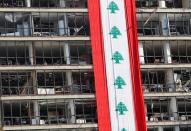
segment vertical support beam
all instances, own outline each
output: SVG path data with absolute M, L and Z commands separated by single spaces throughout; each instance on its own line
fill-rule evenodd
M 170 111 L 172 114 L 172 115 L 176 121 L 178 119 L 177 110 L 177 105 L 176 98 L 174 97 L 172 97 L 170 101 Z M 174 129 L 176 131 L 180 131 L 180 130 L 179 126 L 175 126 Z
M 174 74 L 172 69 L 168 69 L 167 71 L 166 69 L 166 87 L 170 88 L 169 89 L 169 91 L 175 91 L 174 80 Z
M 3 103 L 4 102 L 0 101 L 0 131 L 2 127 L 2 122 L 3 120 L 2 119 L 4 116 L 2 109 L 3 109 Z M 1 95 L 2 95 L 2 94 L 1 93 Z
M 34 115 L 36 122 L 36 124 L 39 125 L 40 123 L 40 112 L 38 102 L 39 101 L 35 100 L 34 99 L 33 104 Z
M 60 7 L 65 7 L 65 0 L 60 0 Z
M 70 123 L 71 121 L 71 123 L 75 123 L 75 118 L 76 120 L 75 115 L 75 105 L 73 100 L 69 100 L 69 108 L 71 115 Z M 65 42 L 64 47 L 64 55 L 66 62 L 66 64 L 70 64 L 70 48 L 67 42 L 66 44 Z M 67 85 L 71 87 L 72 85 L 72 73 L 69 69 L 69 71 L 66 71 L 66 77 Z
M 159 7 L 162 8 L 166 8 L 166 5 L 165 0 L 159 0 Z
M 161 13 L 159 20 L 160 18 L 160 20 L 162 27 L 162 35 L 165 36 L 169 36 L 170 34 L 170 30 L 169 21 L 168 17 L 166 13 L 162 14 Z M 165 61 L 165 63 L 172 63 L 171 57 L 170 46 L 169 42 L 165 42 L 163 46 Z M 160 0 L 159 3 L 159 8 L 166 8 L 165 0 Z
M 140 62 L 141 64 L 145 64 L 144 54 L 143 43 L 141 42 L 138 43 L 139 48 L 139 52 Z
M 164 54 L 165 59 L 165 63 L 172 63 L 171 52 L 170 48 L 170 44 L 167 42 L 165 42 L 163 46 Z
M 64 52 L 64 58 L 66 62 L 66 64 L 71 64 L 70 57 L 70 47 L 68 43 L 65 43 L 64 46 L 64 50 L 63 48 Z
M 35 118 L 34 118 L 36 121 L 37 126 L 39 123 L 40 125 L 40 119 L 39 115 L 40 117 L 40 112 L 38 102 L 39 101 L 35 100 L 33 102 L 33 111 Z M 34 94 L 37 95 L 37 76 L 36 71 L 34 71 L 30 74 L 32 75 L 32 83 Z
M 29 28 L 30 30 L 28 22 L 23 22 L 23 35 L 25 36 L 29 36 Z
M 34 22 L 33 18 L 32 13 L 30 13 L 29 18 L 29 23 L 28 21 L 29 25 L 29 34 L 32 35 L 33 35 L 34 29 Z
M 158 131 L 163 131 L 163 127 L 161 126 L 159 126 L 158 129 Z
M 71 116 L 70 121 L 71 123 L 75 123 L 76 118 L 75 117 L 75 104 L 73 100 L 68 100 L 69 104 L 69 109 L 71 114 L 69 115 Z M 72 72 L 71 71 L 67 71 L 66 74 L 67 85 L 70 86 L 72 85 Z
M 191 3 L 190 0 L 182 0 L 182 8 L 190 8 Z
M 172 97 L 170 100 L 170 112 L 176 121 L 178 119 L 177 110 L 177 106 L 176 97 Z M 180 130 L 179 126 L 176 126 L 174 127 L 175 131 L 180 131 Z
M 59 31 L 59 35 L 62 35 L 60 36 L 65 35 L 69 35 L 70 33 L 69 34 L 68 21 L 67 16 L 68 15 L 64 14 L 64 17 L 58 21 Z M 64 0 L 60 0 L 60 7 L 65 7 L 65 1 Z
M 25 0 L 26 7 L 31 7 L 31 0 Z
M 30 43 L 28 49 L 29 47 L 29 60 L 31 65 L 35 64 L 34 63 L 34 59 L 33 50 L 33 46 L 32 42 Z

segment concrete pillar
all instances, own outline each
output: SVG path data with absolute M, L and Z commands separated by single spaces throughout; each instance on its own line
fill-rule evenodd
M 60 0 L 60 7 L 65 7 L 65 0 Z
M 40 111 L 39 107 L 38 102 L 36 99 L 34 102 L 33 100 L 33 110 L 34 112 L 33 111 L 34 114 L 35 119 L 34 117 L 35 121 L 36 119 L 36 124 L 40 124 Z M 31 73 L 32 79 L 32 84 L 35 96 L 36 94 L 37 96 L 37 82 L 36 77 L 37 79 L 36 71 L 34 71 Z
M 71 114 L 70 115 L 71 117 L 69 121 L 71 123 L 75 123 L 75 118 L 76 120 L 75 115 L 75 105 L 73 100 L 68 100 L 69 104 L 69 111 Z M 72 85 L 72 72 L 71 71 L 67 71 L 66 74 L 67 85 L 70 86 Z
M 165 62 L 166 63 L 172 63 L 171 52 L 170 48 L 170 44 L 167 42 L 166 41 L 163 45 L 164 54 Z
M 23 32 L 24 36 L 29 36 L 29 26 L 28 22 L 23 22 Z
M 60 20 L 58 21 L 59 31 L 59 35 L 61 36 L 67 34 L 66 29 L 65 31 L 66 28 L 64 22 L 64 20 Z
M 159 126 L 158 129 L 158 131 L 163 131 L 163 127 L 161 126 Z
M 63 48 L 64 52 L 64 56 L 66 63 L 67 64 L 71 64 L 70 57 L 70 48 L 68 43 L 65 43 L 64 46 L 64 50 Z
M 182 0 L 182 8 L 190 8 L 191 3 L 190 0 Z
M 58 25 L 59 29 L 58 27 L 59 31 L 59 35 L 61 36 L 64 35 L 68 35 L 66 36 L 70 35 L 70 31 L 68 27 L 68 23 L 67 16 L 65 13 L 64 16 L 58 21 Z
M 70 33 L 69 32 L 68 25 L 68 21 L 67 16 L 68 15 L 64 14 L 62 20 L 61 18 L 58 22 L 59 30 L 59 35 L 69 35 Z M 65 0 L 60 0 L 60 7 L 65 7 Z
M 37 126 L 39 123 L 40 125 L 40 112 L 38 102 L 36 99 L 33 103 L 34 117 L 36 118 L 34 118 L 36 121 Z
M 2 119 L 3 113 L 2 108 L 3 104 L 4 103 L 0 102 L 0 131 L 2 127 Z
M 34 31 L 34 23 L 32 14 L 30 14 L 29 19 L 29 27 L 30 35 L 32 35 Z
M 31 65 L 35 64 L 34 63 L 33 48 L 33 44 L 31 42 L 29 45 L 29 60 Z
M 172 115 L 174 118 L 174 120 L 177 120 L 178 119 L 177 108 L 176 97 L 172 97 L 170 100 L 170 111 L 169 111 Z M 180 131 L 180 130 L 179 126 L 175 126 L 174 129 L 176 131 Z M 173 120 L 173 119 L 172 118 L 172 120 Z
M 31 0 L 25 0 L 26 7 L 31 7 Z
M 162 14 L 161 14 L 159 19 L 160 19 L 161 24 L 162 28 L 162 35 L 165 36 L 169 36 L 170 34 L 170 30 L 169 21 L 168 17 L 166 13 Z M 164 55 L 165 59 L 165 63 L 172 63 L 171 55 L 170 46 L 169 42 L 165 42 L 163 45 Z M 166 0 L 163 0 L 159 1 L 159 8 L 166 8 L 165 1 Z
M 140 62 L 141 64 L 145 64 L 144 53 L 143 45 L 142 42 L 139 42 L 139 50 Z
M 75 115 L 75 107 L 74 100 L 69 100 L 69 107 L 70 111 L 71 115 L 70 113 L 71 117 L 69 121 L 71 123 L 75 123 L 76 120 Z
M 168 69 L 170 70 L 166 70 L 166 86 L 169 90 L 170 92 L 175 91 L 177 90 L 175 90 L 174 81 L 174 74 L 172 69 Z
M 166 8 L 166 4 L 165 0 L 159 0 L 159 7 L 162 8 Z
M 17 25 L 17 33 L 18 31 L 20 36 L 23 36 L 24 34 L 23 30 L 23 26 L 18 24 Z M 15 31 L 15 35 L 18 35 L 16 32 Z

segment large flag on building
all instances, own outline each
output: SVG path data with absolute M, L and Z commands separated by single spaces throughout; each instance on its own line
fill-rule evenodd
M 88 3 L 89 15 L 90 21 L 91 39 L 93 55 L 94 73 L 95 77 L 96 93 L 96 97 L 98 113 L 98 125 L 100 131 L 146 131 L 146 126 L 144 108 L 144 103 L 143 99 L 141 83 L 140 74 L 140 70 L 138 50 L 138 41 L 136 27 L 136 15 L 135 0 L 89 0 Z

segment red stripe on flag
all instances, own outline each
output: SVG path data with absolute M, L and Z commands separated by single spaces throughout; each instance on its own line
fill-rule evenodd
M 136 131 L 147 131 L 144 106 L 144 100 L 143 96 L 141 80 L 140 67 L 139 59 L 138 42 L 137 28 L 136 17 L 136 11 L 135 0 L 125 0 L 125 7 L 124 7 L 126 11 L 126 21 L 128 36 L 129 51 L 130 59 L 131 74 L 133 90 L 134 104 L 135 113 L 136 121 Z
M 88 0 L 88 8 L 90 24 L 91 41 L 93 58 L 94 74 L 95 82 L 96 94 L 96 98 L 98 114 L 98 123 L 99 131 L 111 131 L 110 113 L 109 110 L 108 92 L 107 85 L 105 61 L 103 43 L 103 38 L 101 21 L 100 2 L 100 0 Z

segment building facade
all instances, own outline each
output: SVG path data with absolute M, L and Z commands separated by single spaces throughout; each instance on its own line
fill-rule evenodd
M 145 102 L 146 116 L 148 131 L 191 131 L 190 120 L 190 114 L 191 110 L 190 105 L 190 84 L 190 43 L 190 9 L 191 5 L 190 0 L 136 0 L 137 8 L 137 20 L 139 40 L 139 49 L 141 68 L 142 78 L 142 82 L 144 93 Z
M 90 29 L 88 13 L 88 5 L 87 0 L 0 0 L 0 97 L 1 95 L 0 104 L 0 120 L 1 130 L 18 131 L 98 131 L 98 123 L 95 93 L 95 87 L 90 35 Z M 191 0 L 136 0 L 137 10 L 137 23 L 142 81 L 142 85 L 144 94 L 146 118 L 148 131 L 191 131 L 191 68 L 190 62 L 191 60 L 191 36 L 191 16 L 190 14 Z
M 1 130 L 22 131 L 34 130 L 43 131 L 93 131 L 97 130 L 97 113 L 96 109 L 93 70 L 91 54 L 91 49 L 89 33 L 89 25 L 87 5 L 87 0 L 0 0 L 0 64 L 1 106 L 0 110 L 1 114 Z

